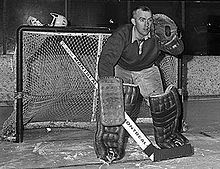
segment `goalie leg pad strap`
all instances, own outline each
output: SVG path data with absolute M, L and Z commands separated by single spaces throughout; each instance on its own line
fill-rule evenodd
M 125 131 L 123 127 L 122 126 L 108 127 L 103 126 L 100 120 L 98 121 L 97 122 L 97 128 L 95 136 L 94 146 L 97 157 L 105 161 L 106 162 L 110 162 L 115 160 L 119 160 L 123 158 L 125 154 L 125 144 L 124 144 L 126 140 L 125 135 Z

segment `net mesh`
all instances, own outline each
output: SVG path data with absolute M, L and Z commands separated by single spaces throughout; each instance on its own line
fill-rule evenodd
M 23 47 L 24 51 L 23 56 L 23 94 L 24 92 L 23 100 L 24 104 L 23 111 L 24 117 L 30 118 L 34 121 L 91 121 L 93 107 L 94 88 L 93 84 L 88 80 L 86 76 L 73 61 L 60 44 L 61 40 L 65 42 L 85 67 L 92 75 L 94 77 L 96 77 L 96 65 L 98 56 L 99 40 L 101 34 L 77 34 L 57 35 L 52 33 L 44 34 L 39 39 L 40 33 L 38 33 L 33 37 L 30 32 L 25 32 L 23 42 L 24 46 Z M 23 122 L 27 122 L 25 118 Z
M 94 114 L 97 109 L 97 92 L 94 86 L 61 45 L 60 42 L 64 41 L 67 45 L 93 77 L 97 77 L 97 67 L 98 57 L 104 44 L 110 35 L 109 33 L 73 33 L 67 32 L 45 31 L 47 30 L 39 31 L 30 30 L 26 31 L 22 31 L 22 36 L 19 42 L 22 51 L 21 56 L 23 63 L 22 67 L 23 85 L 22 97 L 23 101 L 23 105 L 22 109 L 24 125 L 28 128 L 51 127 L 66 127 L 66 126 L 82 128 L 94 121 Z M 159 63 L 164 76 L 166 85 L 172 84 L 177 85 L 177 59 L 171 56 L 167 56 Z M 5 122 L 3 128 L 3 133 L 12 133 L 8 131 L 15 131 L 15 119 L 16 109 Z

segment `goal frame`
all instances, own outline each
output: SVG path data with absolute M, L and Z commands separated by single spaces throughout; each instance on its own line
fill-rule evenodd
M 16 121 L 16 135 L 15 142 L 23 142 L 24 133 L 23 116 L 23 93 L 22 95 L 23 89 L 23 44 L 22 40 L 23 36 L 23 32 L 26 31 L 43 32 L 43 31 L 47 32 L 66 33 L 94 33 L 98 33 L 108 34 L 110 35 L 112 33 L 110 29 L 105 27 L 65 27 L 67 28 L 59 27 L 55 27 L 41 26 L 43 27 L 35 26 L 31 26 L 23 25 L 19 27 L 18 28 L 16 34 L 17 43 L 16 54 L 16 78 L 15 97 L 15 101 Z

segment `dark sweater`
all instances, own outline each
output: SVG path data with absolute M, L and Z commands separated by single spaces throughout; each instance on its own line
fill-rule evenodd
M 180 45 L 179 45 L 174 49 L 169 50 L 160 45 L 158 38 L 153 34 L 152 33 L 151 38 L 150 38 L 144 41 L 142 48 L 142 53 L 138 54 L 139 48 L 137 40 L 132 43 L 131 44 L 132 38 L 132 30 L 133 26 L 132 24 L 128 24 L 118 29 L 110 36 L 108 40 L 104 46 L 102 51 L 100 57 L 98 65 L 98 73 L 99 77 L 110 76 L 114 76 L 114 66 L 117 64 L 123 68 L 127 70 L 136 71 L 138 71 L 151 67 L 157 60 L 161 51 L 167 52 L 168 53 L 172 55 L 177 55 L 183 52 L 183 45 L 182 40 Z

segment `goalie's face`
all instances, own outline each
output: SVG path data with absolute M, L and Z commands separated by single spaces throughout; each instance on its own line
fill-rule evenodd
M 138 33 L 140 37 L 141 38 L 149 34 L 151 29 L 151 27 L 153 23 L 152 13 L 149 11 L 144 11 L 140 9 L 138 9 L 135 13 L 135 14 L 131 20 L 132 24 L 135 26 L 136 30 Z

